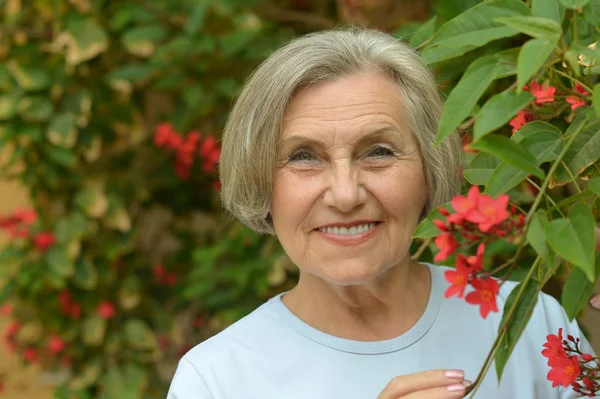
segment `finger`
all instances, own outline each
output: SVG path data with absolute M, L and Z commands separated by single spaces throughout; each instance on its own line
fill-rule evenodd
M 597 309 L 600 309 L 600 294 L 597 294 L 593 296 L 590 301 L 590 304 Z
M 422 372 L 406 375 L 396 377 L 391 380 L 379 396 L 378 399 L 396 399 L 408 394 L 433 388 L 442 387 L 458 383 L 462 383 L 464 379 L 464 371 L 460 370 L 429 370 Z
M 464 397 L 467 387 L 472 383 L 465 381 L 461 383 L 453 384 L 443 387 L 434 388 L 412 393 L 401 397 L 403 399 L 456 399 Z

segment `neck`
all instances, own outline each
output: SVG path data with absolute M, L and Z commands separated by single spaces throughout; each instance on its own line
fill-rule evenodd
M 311 326 L 328 334 L 342 338 L 360 341 L 377 341 L 391 339 L 401 335 L 414 326 L 424 312 L 428 302 L 431 286 L 431 280 L 429 268 L 416 262 L 410 262 L 392 267 L 374 281 L 364 285 L 341 286 L 332 284 L 314 275 L 301 273 L 298 284 L 287 294 L 282 299 L 285 305 L 298 317 Z

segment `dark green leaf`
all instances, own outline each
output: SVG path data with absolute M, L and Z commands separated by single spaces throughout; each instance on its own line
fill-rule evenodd
M 450 94 L 445 104 L 443 113 L 440 122 L 436 143 L 441 143 L 447 136 L 451 134 L 468 115 L 479 99 L 496 77 L 498 67 L 494 56 L 485 56 L 478 59 L 469 66 L 459 82 Z
M 539 255 L 546 266 L 550 267 L 554 265 L 554 257 L 546 243 L 544 231 L 545 227 L 548 223 L 548 218 L 546 212 L 543 210 L 538 210 L 532 217 L 527 233 L 527 239 L 529 243 Z
M 567 218 L 556 219 L 550 222 L 545 228 L 545 232 L 546 240 L 550 246 L 558 255 L 582 269 L 590 281 L 595 281 L 595 229 L 594 216 L 590 208 L 584 203 L 580 202 L 573 205 Z
M 569 276 L 566 281 L 562 291 L 561 302 L 570 321 L 572 321 L 583 309 L 590 299 L 593 293 L 594 293 L 595 281 L 590 281 L 584 272 L 578 268 L 573 268 L 571 271 Z M 596 280 L 600 275 L 600 258 L 597 258 L 595 266 Z
M 18 111 L 25 122 L 45 122 L 52 116 L 54 109 L 52 102 L 46 96 L 35 96 L 31 97 L 25 97 L 20 100 L 18 106 Z
M 187 34 L 194 35 L 198 33 L 203 27 L 209 3 L 205 0 L 197 2 L 192 12 L 184 29 Z
M 570 9 L 578 9 L 583 7 L 587 5 L 592 0 L 559 0 L 561 4 Z
M 565 13 L 561 13 L 559 7 L 558 0 L 533 0 L 532 5 L 532 14 L 537 17 L 547 18 L 554 21 L 559 24 L 560 24 Z
M 5 62 L 6 67 L 23 90 L 28 91 L 35 91 L 47 88 L 51 85 L 51 80 L 50 76 L 42 66 L 33 64 L 20 63 L 13 59 Z
M 563 162 L 558 167 L 551 183 L 551 187 L 565 184 L 571 181 L 571 174 L 575 177 L 579 176 L 584 170 L 595 162 L 600 158 L 600 118 L 596 118 L 589 121 L 575 139 L 567 151 L 563 158 Z M 582 112 L 571 124 L 565 133 L 565 137 L 569 137 L 581 123 L 586 123 L 586 117 Z M 567 171 L 564 165 L 568 167 L 569 171 Z
M 533 155 L 523 146 L 503 136 L 496 134 L 491 134 L 483 137 L 471 144 L 472 148 L 494 155 L 500 160 L 515 166 L 524 171 L 532 174 L 541 178 L 544 178 L 544 173 L 537 165 L 537 161 Z
M 541 68 L 555 48 L 557 42 L 544 39 L 531 39 L 523 45 L 519 54 L 517 69 L 517 91 L 520 91 L 522 88 L 537 71 Z
M 94 58 L 108 49 L 109 45 L 109 37 L 105 30 L 93 17 L 70 20 L 67 26 L 67 32 L 70 38 L 66 53 L 66 59 L 68 64 L 72 65 L 76 65 Z
M 500 163 L 498 159 L 491 155 L 483 152 L 481 152 L 474 157 L 468 169 L 465 169 L 463 173 L 465 178 L 473 185 L 486 185 L 490 177 L 494 170 Z
M 50 271 L 56 276 L 64 278 L 68 278 L 73 274 L 74 270 L 74 266 L 72 261 L 67 256 L 65 248 L 59 245 L 55 245 L 47 251 L 45 255 L 45 259 Z
M 506 301 L 502 320 L 500 324 L 501 328 L 505 323 L 511 308 L 516 307 L 509 322 L 505 337 L 502 341 L 495 355 L 495 363 L 498 380 L 500 381 L 505 366 L 520 337 L 527 325 L 535 308 L 542 287 L 538 281 L 531 279 L 526 284 L 520 283 L 512 290 Z M 516 301 L 518 293 L 523 291 L 518 301 Z M 503 332 L 500 329 L 499 334 Z
M 69 149 L 74 147 L 77 141 L 78 134 L 78 130 L 76 126 L 76 117 L 71 113 L 60 113 L 50 122 L 46 136 L 49 142 L 56 146 L 64 147 Z
M 506 124 L 520 111 L 528 105 L 534 98 L 530 93 L 524 91 L 519 94 L 511 91 L 497 94 L 491 97 L 483 106 L 477 117 L 474 127 L 474 141 Z
M 447 204 L 442 205 L 429 213 L 429 215 L 419 223 L 414 233 L 412 238 L 430 238 L 438 236 L 440 233 L 439 229 L 433 224 L 433 220 L 439 219 L 441 220 L 445 220 L 445 217 L 438 210 L 443 207 L 447 209 L 451 209 L 449 203 L 445 203 Z
M 588 184 L 588 188 L 597 195 L 599 195 L 600 197 L 600 177 L 596 177 L 592 179 L 591 179 Z
M 92 262 L 87 258 L 81 258 L 76 262 L 75 271 L 73 277 L 73 282 L 79 287 L 85 290 L 91 290 L 95 289 L 98 283 L 98 274 L 96 268 Z
M 554 20 L 540 17 L 530 16 L 513 16 L 515 17 L 499 18 L 496 21 L 504 24 L 535 38 L 547 40 L 555 43 L 559 39 L 562 32 L 560 24 Z
M 510 164 L 503 162 L 494 169 L 485 185 L 485 192 L 490 195 L 496 197 L 507 192 L 520 183 L 528 176 L 528 173 Z
M 126 343 L 134 349 L 145 350 L 154 348 L 156 343 L 155 337 L 147 323 L 141 319 L 130 319 L 125 324 L 123 332 L 123 336 Z
M 596 112 L 596 115 L 600 117 L 600 82 L 593 87 L 592 99 L 592 103 L 594 108 Z
M 549 162 L 555 160 L 565 144 L 562 139 L 562 134 L 558 128 L 548 123 L 540 121 L 533 121 L 520 128 L 512 137 L 513 140 L 527 148 L 536 158 L 538 163 Z
M 409 44 L 413 47 L 417 47 L 430 38 L 434 35 L 436 27 L 437 16 L 434 16 L 420 26 L 410 37 Z

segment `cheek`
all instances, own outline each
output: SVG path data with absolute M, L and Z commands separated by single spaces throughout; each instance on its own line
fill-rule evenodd
M 317 179 L 304 179 L 289 173 L 280 172 L 274 180 L 273 192 L 271 202 L 271 213 L 276 231 L 294 230 L 302 227 L 301 225 L 310 212 L 312 206 L 318 196 L 318 186 Z

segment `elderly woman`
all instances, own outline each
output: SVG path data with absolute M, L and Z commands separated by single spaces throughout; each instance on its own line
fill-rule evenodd
M 354 28 L 306 35 L 273 53 L 251 76 L 232 109 L 225 130 L 220 164 L 223 204 L 233 215 L 257 232 L 275 234 L 301 274 L 296 287 L 272 298 L 249 315 L 188 352 L 180 362 L 169 392 L 168 399 L 328 399 L 463 398 L 470 379 L 475 378 L 496 336 L 501 315 L 496 313 L 484 320 L 475 307 L 455 298 L 444 299 L 446 268 L 411 260 L 409 250 L 415 226 L 427 212 L 458 194 L 461 187 L 461 150 L 457 136 L 450 137 L 440 146 L 433 148 L 442 106 L 433 76 L 414 51 L 385 33 Z M 488 373 L 477 395 L 489 399 L 574 398 L 574 392 L 553 388 L 546 378 L 548 367 L 540 351 L 547 334 L 559 331 L 582 337 L 584 349 L 589 348 L 576 323 L 569 323 L 556 300 L 542 294 L 531 320 L 506 367 L 500 385 L 494 372 Z M 499 307 L 515 284 L 509 283 L 502 286 Z

